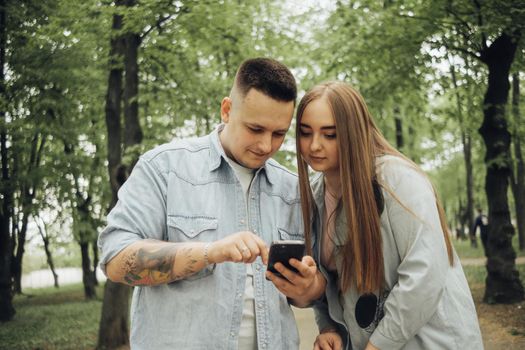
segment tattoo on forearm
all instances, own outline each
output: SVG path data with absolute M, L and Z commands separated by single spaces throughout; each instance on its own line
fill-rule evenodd
M 184 276 L 188 276 L 195 273 L 196 272 L 195 268 L 195 264 L 199 261 L 197 260 L 196 260 L 192 257 L 192 253 L 193 249 L 188 247 L 189 248 L 182 248 L 181 253 L 186 256 L 185 257 L 186 263 L 183 269 L 183 274 Z
M 167 283 L 184 278 L 197 272 L 196 266 L 199 261 L 192 256 L 194 248 L 188 247 L 179 248 L 170 246 L 159 248 L 140 248 L 125 257 L 123 266 L 124 270 L 124 279 L 127 284 L 134 286 Z M 175 269 L 175 260 L 180 257 L 180 261 L 185 265 L 179 266 Z

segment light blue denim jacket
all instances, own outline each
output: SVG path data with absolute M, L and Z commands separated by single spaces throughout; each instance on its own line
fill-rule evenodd
M 129 178 L 119 192 L 119 201 L 108 217 L 108 224 L 99 237 L 102 269 L 119 252 L 133 242 L 147 238 L 174 242 L 215 241 L 238 231 L 249 230 L 257 234 L 269 245 L 275 239 L 303 239 L 303 233 L 297 177 L 272 159 L 256 172 L 249 193 L 248 213 L 246 213 L 245 196 L 240 184 L 228 163 L 218 137 L 220 127 L 209 135 L 199 138 L 174 141 L 156 148 L 141 157 Z M 185 279 L 164 285 L 134 288 L 131 311 L 131 349 L 237 349 L 242 312 L 246 273 L 246 264 L 226 262 L 203 270 Z M 266 268 L 259 257 L 253 264 L 258 349 L 299 349 L 299 339 L 295 320 L 286 298 L 265 277 Z
M 340 207 L 336 214 L 334 243 L 337 273 L 330 272 L 321 265 L 320 270 L 327 279 L 326 299 L 315 304 L 314 308 L 319 329 L 334 328 L 341 334 L 347 350 L 361 350 L 365 348 L 369 340 L 381 350 L 419 350 L 424 349 L 477 350 L 484 349 L 474 303 L 458 257 L 454 251 L 454 265 L 450 265 L 436 205 L 434 191 L 426 178 L 406 161 L 394 156 L 381 156 L 376 159 L 376 172 L 383 189 L 384 208 L 380 218 L 385 277 L 383 293 L 375 293 L 378 299 L 375 310 L 371 310 L 373 320 L 367 328 L 361 328 L 356 320 L 356 308 L 360 295 L 354 285 L 342 294 L 337 277 L 342 272 L 342 257 L 347 237 L 346 218 Z M 316 237 L 314 249 L 316 260 L 320 261 L 322 226 L 324 207 L 324 181 L 322 176 L 312 181 L 312 189 L 317 208 L 313 226 Z

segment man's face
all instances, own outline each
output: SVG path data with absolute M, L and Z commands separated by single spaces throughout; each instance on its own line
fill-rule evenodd
M 233 90 L 231 98 L 226 96 L 221 103 L 221 119 L 226 124 L 220 135 L 221 143 L 228 157 L 245 167 L 255 169 L 261 167 L 280 147 L 292 120 L 294 105 L 293 101 L 285 102 L 275 100 L 253 88 L 243 97 Z

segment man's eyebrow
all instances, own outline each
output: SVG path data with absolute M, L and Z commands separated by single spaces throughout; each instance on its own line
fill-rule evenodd
M 255 127 L 258 128 L 265 129 L 265 127 L 257 123 L 251 122 L 246 122 L 246 126 L 247 125 L 251 127 Z
M 264 130 L 267 128 L 257 123 L 255 123 L 247 122 L 246 125 L 252 128 L 256 128 Z M 281 129 L 273 131 L 276 132 L 287 133 L 288 129 Z
M 336 126 L 334 125 L 330 125 L 326 126 L 323 126 L 319 129 L 324 130 L 332 130 L 336 129 Z M 301 122 L 300 127 L 305 128 L 307 128 L 312 129 L 310 128 L 312 127 L 307 124 L 302 123 Z

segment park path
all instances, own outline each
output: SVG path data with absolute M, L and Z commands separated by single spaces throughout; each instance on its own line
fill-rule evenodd
M 23 274 L 21 282 L 22 286 L 22 289 L 33 288 L 41 288 L 53 286 L 54 282 L 53 276 L 50 269 L 43 269 L 41 270 L 36 270 L 26 274 Z M 58 268 L 54 271 L 57 273 L 59 285 L 64 285 L 78 283 L 82 283 L 82 269 L 75 267 L 69 267 L 65 268 Z M 97 269 L 97 278 L 99 282 L 104 282 L 106 278 L 100 269 Z

